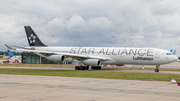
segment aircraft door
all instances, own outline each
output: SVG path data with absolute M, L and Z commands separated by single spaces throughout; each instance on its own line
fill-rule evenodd
M 160 58 L 160 51 L 159 50 L 155 50 L 155 58 Z

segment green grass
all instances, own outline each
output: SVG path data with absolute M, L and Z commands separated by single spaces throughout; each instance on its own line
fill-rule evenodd
M 95 71 L 74 71 L 58 70 L 42 70 L 36 69 L 38 70 L 30 69 L 8 69 L 0 68 L 0 74 L 6 74 L 23 75 L 31 75 L 48 76 L 54 76 L 71 77 L 76 77 L 91 78 L 95 78 L 112 79 L 123 79 L 136 80 L 140 80 L 157 81 L 169 81 L 173 78 L 180 78 L 180 75 L 178 74 L 168 74 L 152 73 L 136 73 L 120 72 L 111 72 Z
M 55 64 L 0 64 L 0 66 L 4 66 L 17 67 L 38 67 L 53 68 L 73 68 L 76 66 L 74 65 L 69 65 Z M 109 70 L 150 70 L 154 71 L 155 69 L 156 68 L 151 68 L 145 67 L 145 69 L 142 69 L 142 67 L 108 67 L 102 66 L 102 69 Z M 161 68 L 160 66 L 159 70 L 162 71 L 180 71 L 180 69 L 172 68 Z

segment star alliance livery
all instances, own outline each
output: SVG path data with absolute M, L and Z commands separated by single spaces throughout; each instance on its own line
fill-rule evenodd
M 81 65 L 79 66 L 75 66 L 75 70 L 88 70 L 90 65 L 92 70 L 93 69 L 101 69 L 101 65 L 109 65 L 107 64 L 114 65 L 130 64 L 147 65 L 156 65 L 156 67 L 155 72 L 159 72 L 158 66 L 159 67 L 163 64 L 167 64 L 178 60 L 177 56 L 173 55 L 172 52 L 166 50 L 155 48 L 137 48 L 115 47 L 51 47 L 47 46 L 41 42 L 41 41 L 35 33 L 31 28 L 30 26 L 24 26 L 27 37 L 29 43 L 29 47 L 10 46 L 5 44 L 9 49 L 13 49 L 18 51 L 31 52 L 43 57 L 50 61 L 63 62 L 63 61 L 68 62 L 77 62 Z M 21 49 L 15 49 L 11 47 L 23 48 Z

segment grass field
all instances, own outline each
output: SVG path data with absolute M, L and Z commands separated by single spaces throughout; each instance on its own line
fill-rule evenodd
M 22 67 L 40 67 L 55 68 L 73 68 L 76 66 L 74 65 L 68 65 L 54 64 L 0 64 L 0 66 L 7 66 Z M 106 69 L 107 71 L 107 69 L 116 70 L 141 70 L 143 69 L 140 67 L 103 67 L 102 65 L 102 69 Z M 180 69 L 170 68 L 159 68 L 160 71 L 180 71 Z M 153 70 L 154 72 L 155 68 L 146 68 L 142 70 L 152 70 Z
M 74 77 L 91 78 L 95 78 L 112 79 L 121 79 L 136 80 L 140 80 L 157 81 L 169 81 L 173 78 L 180 78 L 180 75 L 178 74 L 166 74 L 144 73 L 136 73 L 120 72 L 112 72 L 88 71 L 73 71 L 57 70 L 42 70 L 36 69 L 38 70 L 30 69 L 8 69 L 0 68 L 0 74 L 6 74 L 23 75 L 33 75 L 50 76 L 55 76 L 70 77 Z

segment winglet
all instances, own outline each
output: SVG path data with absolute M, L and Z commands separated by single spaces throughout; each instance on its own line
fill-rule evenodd
M 17 50 L 13 48 L 6 44 L 3 44 L 9 49 L 15 50 Z
M 171 49 L 170 52 L 173 52 L 173 49 Z

